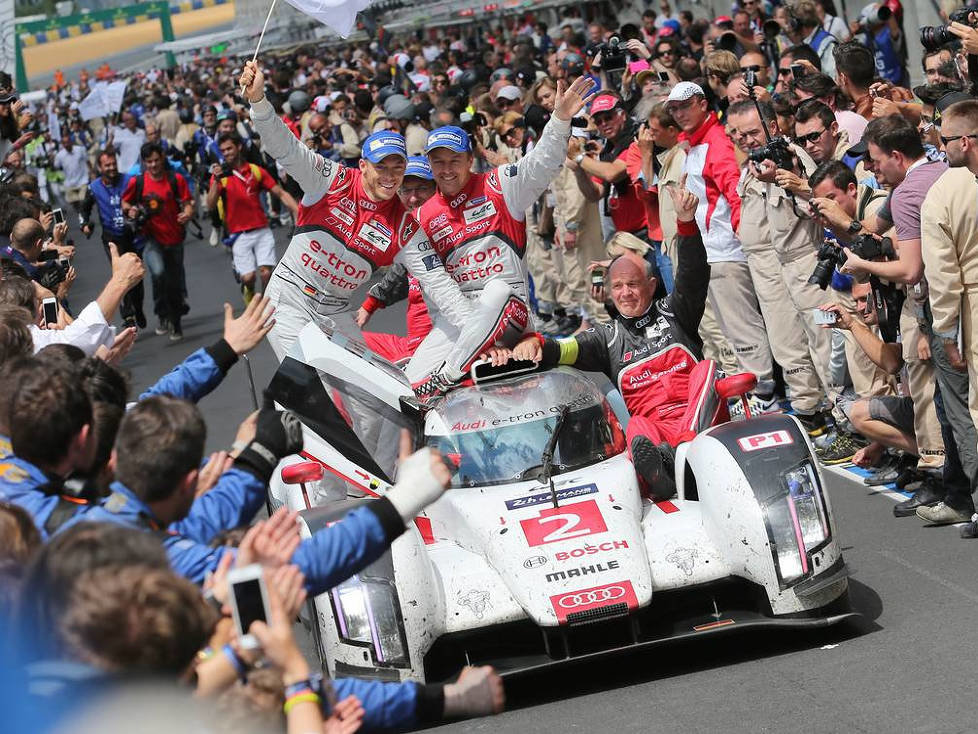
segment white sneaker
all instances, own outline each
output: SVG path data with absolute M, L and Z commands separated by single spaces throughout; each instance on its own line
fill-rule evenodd
M 220 241 L 219 234 L 216 228 L 212 228 L 209 237 L 209 243 L 211 247 L 216 247 Z

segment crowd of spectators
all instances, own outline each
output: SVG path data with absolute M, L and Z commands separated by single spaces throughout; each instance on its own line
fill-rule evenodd
M 266 99 L 297 138 L 329 161 L 356 167 L 365 138 L 384 129 L 404 135 L 408 157 L 400 201 L 414 211 L 437 192 L 424 147 L 431 129 L 456 124 L 468 134 L 476 172 L 514 165 L 534 148 L 554 110 L 559 86 L 589 76 L 598 88 L 584 115 L 574 118 L 564 166 L 526 213 L 526 253 L 537 330 L 550 337 L 578 333 L 620 317 L 605 277 L 619 255 L 646 265 L 661 298 L 673 291 L 693 207 L 709 270 L 705 312 L 695 315 L 703 353 L 729 373 L 754 372 L 758 382 L 747 404 L 752 413 L 790 410 L 810 434 L 822 462 L 869 468 L 866 484 L 895 483 L 913 494 L 893 511 L 932 524 L 962 523 L 962 537 L 978 537 L 973 495 L 978 479 L 978 49 L 978 14 L 947 1 L 950 25 L 926 35 L 921 71 L 907 68 L 909 44 L 899 0 L 872 3 L 847 20 L 830 0 L 740 1 L 729 14 L 707 19 L 663 0 L 633 18 L 604 18 L 569 7 L 555 28 L 526 13 L 481 27 L 459 26 L 342 45 L 308 46 L 262 55 Z M 218 728 L 336 732 L 409 726 L 502 709 L 502 681 L 488 668 L 472 668 L 444 687 L 318 679 L 293 638 L 292 623 L 307 594 L 321 593 L 376 558 L 448 484 L 448 472 L 435 453 L 404 451 L 399 481 L 386 498 L 303 541 L 288 511 L 255 522 L 277 460 L 302 449 L 297 419 L 268 406 L 243 420 L 233 447 L 204 458 L 205 425 L 195 403 L 270 332 L 274 310 L 264 294 L 277 260 L 273 229 L 297 224 L 304 191 L 264 149 L 238 85 L 244 59 L 200 58 L 176 68 L 129 75 L 121 111 L 111 118 L 81 119 L 80 104 L 95 83 L 84 74 L 50 89 L 46 102 L 29 108 L 0 76 L 0 549 L 0 617 L 7 619 L 31 690 L 24 712 L 53 718 L 139 676 L 155 676 L 223 712 Z M 192 354 L 131 403 L 124 362 L 141 329 L 178 342 L 193 298 L 186 285 L 184 250 L 188 237 L 228 248 L 246 308 L 237 318 L 226 304 L 222 340 Z M 408 358 L 432 327 L 422 289 L 399 265 L 372 286 L 355 318 L 362 327 L 378 309 L 408 298 L 407 336 L 365 333 L 370 348 L 396 362 Z M 227 578 L 230 567 L 263 563 L 272 606 L 269 622 L 251 629 L 265 652 L 261 661 L 239 645 L 228 619 Z M 71 290 L 97 228 L 112 273 L 90 304 L 72 303 Z M 142 283 L 148 271 L 156 324 L 148 324 Z M 367 549 L 355 558 L 341 549 L 355 540 Z

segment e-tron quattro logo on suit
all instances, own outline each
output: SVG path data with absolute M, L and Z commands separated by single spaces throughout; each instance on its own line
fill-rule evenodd
M 542 556 L 533 556 L 526 559 L 523 564 L 524 568 L 529 569 L 533 569 L 544 565 L 548 562 L 546 557 Z

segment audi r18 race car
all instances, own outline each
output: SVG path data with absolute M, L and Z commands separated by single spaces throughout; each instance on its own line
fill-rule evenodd
M 297 509 L 310 533 L 384 492 L 393 479 L 399 431 L 407 427 L 421 444 L 439 449 L 453 468 L 452 487 L 419 518 L 380 561 L 310 602 L 307 619 L 329 673 L 393 680 L 441 681 L 468 664 L 491 664 L 504 673 L 688 637 L 756 627 L 815 627 L 849 618 L 848 578 L 821 474 L 806 433 L 792 416 L 772 415 L 712 426 L 678 448 L 676 458 L 677 497 L 657 504 L 643 496 L 624 444 L 624 404 L 590 375 L 566 367 L 506 376 L 456 389 L 427 406 L 420 406 L 400 371 L 346 336 L 309 324 L 269 385 L 276 402 L 298 414 L 305 426 L 305 454 L 284 460 L 270 487 L 271 504 Z

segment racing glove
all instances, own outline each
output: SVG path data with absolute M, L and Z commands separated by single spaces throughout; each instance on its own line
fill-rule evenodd
M 235 467 L 249 472 L 264 483 L 268 483 L 277 464 L 283 457 L 300 452 L 303 447 L 303 436 L 301 422 L 291 411 L 278 411 L 266 406 L 258 414 L 255 438 L 248 444 L 235 461 Z
M 438 499 L 445 491 L 445 484 L 434 473 L 431 466 L 432 452 L 431 448 L 423 448 L 402 461 L 398 470 L 397 482 L 385 495 L 394 507 L 407 526 L 426 506 Z
M 456 682 L 444 685 L 444 718 L 455 718 L 490 715 L 501 711 L 504 703 L 503 685 L 501 679 L 490 666 L 464 668 Z

